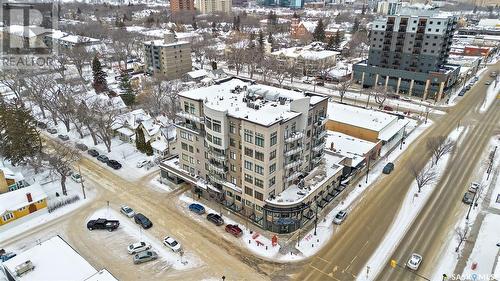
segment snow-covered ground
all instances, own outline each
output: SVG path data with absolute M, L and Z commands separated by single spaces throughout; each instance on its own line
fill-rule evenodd
M 158 190 L 162 192 L 170 192 L 174 189 L 172 187 L 166 184 L 161 183 L 160 180 L 160 176 L 156 177 L 150 181 L 148 186 L 155 189 L 156 190 Z
M 391 255 L 393 253 L 399 242 L 404 236 L 414 220 L 426 203 L 444 171 L 451 156 L 451 154 L 447 154 L 434 166 L 434 170 L 437 174 L 436 180 L 427 186 L 423 187 L 420 193 L 418 193 L 418 188 L 415 180 L 412 184 L 409 191 L 404 200 L 397 216 L 389 230 L 373 255 L 372 255 L 364 268 L 369 266 L 371 270 L 369 275 L 365 274 L 358 274 L 358 281 L 372 280 L 380 271 Z M 464 127 L 459 127 L 448 136 L 452 141 L 457 141 L 464 130 Z M 427 163 L 430 167 L 432 159 Z
M 485 99 L 480 109 L 481 114 L 482 113 L 488 110 L 488 108 L 492 105 L 494 101 L 500 93 L 500 83 L 496 83 L 494 82 L 490 85 L 489 85 L 487 90 Z
M 131 219 L 110 208 L 102 208 L 93 213 L 87 220 L 101 218 L 120 220 L 120 225 L 118 229 L 112 232 L 95 230 L 88 234 L 96 236 L 96 239 L 103 239 L 117 245 L 108 245 L 107 250 L 113 255 L 121 259 L 130 259 L 132 262 L 132 256 L 127 253 L 127 246 L 133 243 L 141 241 L 152 244 L 152 250 L 158 253 L 160 263 L 156 269 L 161 268 L 164 270 L 171 268 L 178 270 L 186 270 L 201 266 L 203 262 L 188 248 L 184 247 L 184 256 L 173 252 L 169 249 L 165 247 L 161 241 L 162 237 L 154 237 L 148 230 L 144 230 Z M 150 263 L 156 263 L 159 261 L 149 262 Z
M 459 100 L 458 98 L 459 96 L 458 95 L 463 88 L 467 85 L 471 83 L 474 78 L 474 77 L 478 77 L 480 81 L 483 75 L 484 76 L 486 73 L 487 68 L 485 67 L 481 69 L 474 75 L 475 76 L 470 77 L 468 81 L 464 84 L 463 84 L 455 90 L 456 91 L 452 93 L 449 98 L 449 102 L 444 105 L 445 106 L 453 106 L 457 104 Z
M 490 206 L 494 207 L 495 203 L 492 198 L 496 198 L 495 192 L 500 193 L 500 187 L 498 184 L 498 177 L 496 183 L 492 183 L 494 170 L 489 178 L 486 172 L 486 165 L 482 165 L 479 169 L 477 176 L 475 177 L 475 181 L 480 182 L 484 188 L 481 192 L 482 196 L 480 196 L 477 202 L 479 207 L 472 209 L 469 216 L 469 220 L 467 220 L 465 214 L 466 210 L 463 211 L 464 213 L 453 229 L 451 229 L 448 235 L 447 243 L 443 246 L 439 260 L 434 270 L 433 279 L 431 280 L 439 280 L 443 273 L 451 276 L 462 253 L 463 248 L 462 246 L 457 254 L 456 249 L 458 244 L 457 237 L 455 230 L 458 229 L 470 228 L 474 223 L 478 214 L 481 210 L 482 204 L 484 197 L 488 192 L 490 186 L 494 188 L 492 195 Z M 500 141 L 499 136 L 495 136 L 491 140 L 483 158 L 488 156 L 495 146 L 500 146 Z M 500 156 L 497 154 L 494 161 L 493 167 L 498 167 L 500 164 Z

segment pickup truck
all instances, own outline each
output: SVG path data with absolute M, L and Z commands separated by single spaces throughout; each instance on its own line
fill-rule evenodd
M 112 231 L 118 228 L 120 223 L 119 222 L 118 220 L 109 220 L 102 218 L 100 218 L 96 220 L 92 220 L 88 221 L 87 226 L 88 229 L 92 231 L 92 230 L 97 229 L 105 229 L 109 231 Z

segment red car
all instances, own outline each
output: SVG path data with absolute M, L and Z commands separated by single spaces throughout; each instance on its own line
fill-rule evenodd
M 230 233 L 231 234 L 236 237 L 240 237 L 242 234 L 242 230 L 237 226 L 239 225 L 235 225 L 227 224 L 225 228 L 226 232 Z

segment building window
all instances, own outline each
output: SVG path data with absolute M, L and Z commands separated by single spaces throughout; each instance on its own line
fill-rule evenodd
M 276 170 L 276 163 L 274 163 L 270 165 L 269 168 L 269 173 L 271 174 L 275 172 Z
M 262 180 L 257 178 L 255 178 L 254 183 L 255 185 L 261 188 L 265 187 L 264 186 L 264 184 Z
M 245 194 L 251 196 L 253 196 L 253 190 L 250 188 L 246 186 L 245 187 Z
M 259 133 L 256 133 L 255 138 L 255 143 L 257 146 L 264 147 L 264 135 Z
M 253 143 L 253 132 L 249 130 L 245 129 L 244 134 L 244 138 L 245 142 L 252 143 Z
M 252 176 L 245 173 L 245 174 L 244 178 L 246 182 L 254 184 L 253 183 L 253 178 Z
M 270 154 L 270 156 L 269 160 L 272 160 L 276 158 L 276 150 L 273 150 Z
M 255 152 L 255 158 L 260 161 L 264 161 L 264 154 L 262 152 L 256 151 Z
M 229 129 L 230 133 L 235 134 L 236 132 L 235 126 L 233 122 L 230 122 Z
M 263 201 L 263 194 L 259 192 L 255 191 L 254 196 L 257 200 Z
M 182 156 L 182 160 L 187 161 L 188 161 L 189 158 L 188 155 L 187 155 L 183 153 Z
M 235 142 L 236 141 L 232 138 L 230 138 L 230 146 L 235 147 L 236 147 Z
M 441 29 L 436 29 L 436 32 L 439 32 L 440 30 Z
M 272 146 L 276 144 L 277 142 L 277 132 L 273 132 L 271 135 L 270 140 L 270 145 Z
M 244 150 L 245 155 L 253 158 L 253 150 L 249 148 L 245 147 Z
M 240 202 L 241 202 L 241 196 L 237 195 L 235 195 L 235 199 Z
M 245 159 L 244 164 L 245 169 L 252 171 L 253 164 L 250 162 L 246 160 Z
M 236 153 L 232 151 L 230 151 L 230 155 L 231 159 L 236 160 Z
M 6 222 L 14 217 L 12 213 L 6 213 L 6 214 L 2 216 L 3 221 Z
M 212 129 L 213 131 L 218 132 L 220 133 L 221 131 L 221 121 L 215 120 L 213 120 Z
M 265 174 L 264 173 L 264 168 L 262 166 L 256 165 L 255 166 L 255 172 L 261 175 Z
M 255 205 L 255 207 L 256 211 L 261 212 L 262 212 L 263 208 L 261 206 L 257 205 Z M 263 201 L 262 199 L 261 201 Z
M 210 129 L 212 129 L 212 123 L 211 118 L 207 117 L 206 116 L 205 125 L 206 127 Z
M 230 167 L 232 172 L 236 172 L 236 166 L 234 164 L 230 164 Z
M 251 201 L 247 200 L 246 199 L 245 203 L 248 207 L 253 208 L 253 203 Z
M 182 142 L 181 141 L 181 145 L 182 149 L 187 151 L 188 149 L 188 145 L 186 143 Z
M 222 141 L 221 138 L 217 137 L 214 136 L 213 139 L 213 143 L 217 145 L 222 145 Z
M 276 181 L 275 177 L 271 177 L 273 178 L 269 179 L 269 185 L 267 186 L 272 187 L 274 184 L 275 186 Z

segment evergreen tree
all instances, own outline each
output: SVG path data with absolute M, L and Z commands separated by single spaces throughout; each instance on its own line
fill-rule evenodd
M 273 33 L 269 32 L 268 39 L 267 38 L 268 43 L 273 44 L 274 38 L 273 40 L 272 34 Z
M 366 7 L 367 8 L 365 4 L 363 4 L 362 9 L 362 10 L 361 14 L 364 15 L 365 15 L 366 11 Z
M 322 19 L 320 19 L 313 33 L 313 37 L 314 41 L 317 41 L 324 42 L 326 38 L 325 34 L 325 30 Z
M 352 32 L 354 33 L 359 30 L 359 25 L 360 23 L 358 18 L 357 16 L 354 20 L 353 26 L 352 28 Z
M 78 14 L 76 15 L 81 15 L 82 11 L 81 11 L 80 7 L 78 7 L 76 13 Z
M 36 121 L 31 114 L 29 110 L 17 104 L 10 105 L 0 100 L 0 153 L 5 159 L 10 161 L 14 165 L 18 165 L 24 163 L 30 159 L 36 157 L 41 152 L 42 146 L 40 135 L 36 128 Z
M 335 35 L 333 35 L 329 37 L 328 40 L 326 48 L 328 50 L 334 50 Z
M 151 141 L 147 141 L 149 142 L 146 142 L 145 149 L 144 153 L 149 156 L 153 155 L 153 149 L 151 145 Z
M 477 12 L 477 5 L 475 5 L 473 11 L 474 14 L 478 13 Z
M 93 85 L 96 92 L 101 92 L 107 89 L 107 84 L 106 80 L 107 74 L 102 70 L 102 66 L 97 56 L 96 54 L 92 62 L 93 81 Z
M 146 151 L 146 143 L 144 133 L 142 129 L 142 126 L 139 126 L 136 130 L 136 147 L 140 152 L 145 153 Z
M 123 92 L 121 96 L 122 99 L 127 106 L 130 106 L 134 104 L 136 95 L 135 94 L 130 83 L 129 74 L 124 74 L 120 82 L 120 88 Z
M 192 26 L 194 30 L 197 30 L 198 29 L 197 24 L 195 19 L 193 17 L 193 21 Z
M 240 31 L 240 28 L 241 22 L 239 14 L 236 18 L 236 30 L 239 31 Z
M 333 47 L 335 50 L 338 50 L 340 47 L 341 42 L 342 44 L 343 38 L 343 37 L 339 30 L 337 28 L 337 30 L 334 36 L 332 37 L 334 38 Z
M 216 33 L 216 23 L 214 22 L 213 21 L 211 25 L 212 29 L 212 33 Z
M 258 40 L 259 46 L 259 50 L 262 52 L 264 52 L 264 43 L 265 45 L 264 39 L 264 35 L 262 30 L 259 30 Z

